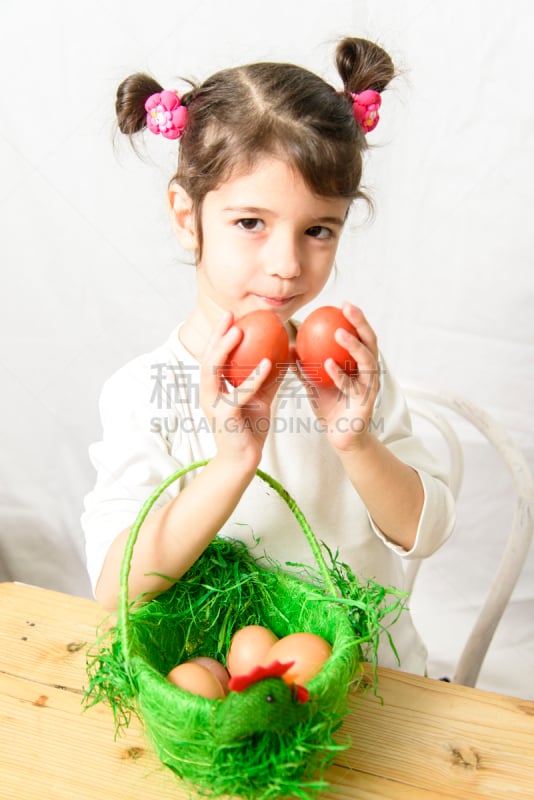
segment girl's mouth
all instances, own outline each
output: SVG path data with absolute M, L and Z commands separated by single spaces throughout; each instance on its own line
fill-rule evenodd
M 283 307 L 289 304 L 293 300 L 295 296 L 293 295 L 291 296 L 277 297 L 259 296 L 259 299 L 268 305 L 272 307 Z

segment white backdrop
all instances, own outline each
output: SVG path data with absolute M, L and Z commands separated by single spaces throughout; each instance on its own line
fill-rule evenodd
M 136 158 L 125 141 L 113 142 L 114 98 L 117 85 L 130 71 L 149 70 L 164 86 L 173 87 L 180 75 L 203 79 L 219 68 L 252 60 L 289 60 L 303 64 L 337 83 L 332 57 L 336 39 L 347 34 L 373 37 L 391 53 L 401 74 L 383 98 L 382 121 L 372 137 L 374 146 L 367 160 L 366 183 L 375 200 L 376 215 L 372 223 L 350 225 L 339 253 L 337 275 L 320 301 L 337 302 L 346 296 L 362 306 L 376 329 L 391 368 L 401 380 L 460 392 L 483 406 L 508 427 L 533 463 L 534 348 L 532 212 L 534 197 L 534 113 L 531 99 L 534 8 L 530 0 L 433 0 L 308 0 L 305 7 L 280 0 L 264 2 L 189 0 L 145 2 L 3 0 L 0 16 L 0 71 L 4 93 L 0 112 L 1 338 L 0 578 L 23 580 L 80 594 L 89 594 L 79 520 L 83 497 L 94 481 L 86 447 L 99 436 L 98 395 L 104 379 L 126 360 L 158 344 L 193 306 L 195 277 L 174 243 L 166 212 L 165 187 L 175 163 L 175 144 L 152 137 L 145 162 Z M 493 479 L 484 456 L 478 463 L 471 494 L 480 508 Z M 533 600 L 532 569 L 519 588 L 519 605 Z M 506 480 L 501 495 L 495 489 L 495 513 L 502 513 L 509 500 Z M 452 556 L 453 565 L 467 558 L 462 542 Z

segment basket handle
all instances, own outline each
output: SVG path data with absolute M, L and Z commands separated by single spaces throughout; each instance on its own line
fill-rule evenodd
M 179 469 L 162 482 L 144 503 L 130 531 L 125 548 L 121 565 L 120 578 L 118 612 L 118 627 L 121 632 L 123 651 L 128 660 L 130 653 L 128 631 L 128 616 L 129 610 L 128 587 L 128 580 L 133 552 L 141 526 L 156 501 L 170 485 L 192 470 L 205 466 L 209 459 L 194 462 L 186 467 Z M 306 538 L 319 569 L 325 588 L 333 597 L 337 597 L 338 593 L 323 555 L 318 541 L 303 513 L 296 502 L 280 483 L 264 471 L 257 469 L 255 474 L 276 491 L 285 502 L 295 517 Z

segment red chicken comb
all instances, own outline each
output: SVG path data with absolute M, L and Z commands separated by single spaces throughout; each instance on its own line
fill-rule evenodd
M 295 661 L 288 661 L 283 664 L 279 661 L 273 661 L 266 667 L 259 666 L 252 669 L 245 675 L 235 675 L 230 680 L 227 687 L 234 692 L 242 692 L 253 684 L 268 678 L 281 678 L 293 665 Z M 291 689 L 295 695 L 298 703 L 307 703 L 309 699 L 310 694 L 306 687 L 293 682 Z
M 290 668 L 295 663 L 294 661 L 283 663 L 276 660 L 267 666 L 256 666 L 248 673 L 232 677 L 229 682 L 229 688 L 234 691 L 241 692 L 249 686 L 261 680 L 271 677 L 282 677 Z
M 276 660 L 267 666 L 256 666 L 248 674 L 233 676 L 229 682 L 229 689 L 240 693 L 250 686 L 260 681 L 270 677 L 282 677 L 291 667 L 295 662 L 293 661 L 282 663 Z M 303 703 L 307 702 L 309 695 L 309 691 L 304 687 L 293 683 L 292 689 L 294 689 L 298 702 Z

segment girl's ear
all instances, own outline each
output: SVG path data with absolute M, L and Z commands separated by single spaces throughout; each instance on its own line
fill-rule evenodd
M 186 250 L 196 251 L 198 247 L 198 241 L 192 199 L 180 184 L 173 182 L 168 192 L 168 199 L 174 230 L 180 245 Z

